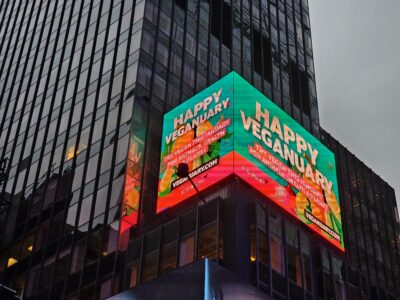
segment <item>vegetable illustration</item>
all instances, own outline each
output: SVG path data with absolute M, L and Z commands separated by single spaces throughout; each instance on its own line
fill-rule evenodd
M 158 189 L 159 196 L 164 196 L 169 194 L 172 190 L 171 184 L 180 178 L 176 175 L 176 162 L 184 162 L 188 164 L 189 168 L 189 173 L 219 156 L 221 149 L 221 140 L 228 139 L 233 135 L 224 131 L 225 134 L 218 141 L 214 137 L 214 132 L 209 131 L 222 123 L 225 120 L 222 114 L 214 126 L 215 119 L 207 120 L 194 127 L 190 130 L 179 136 L 172 142 L 164 145 L 161 157 L 160 178 Z M 184 155 L 195 147 L 202 150 L 201 154 L 193 155 Z M 174 129 L 175 131 L 187 125 L 181 124 Z M 175 152 L 179 153 L 175 156 L 171 156 Z M 191 147 L 186 147 L 189 143 Z M 218 132 L 221 137 L 221 131 Z M 167 161 L 163 160 L 168 157 Z
M 325 194 L 325 198 L 331 210 L 335 217 L 339 220 L 341 220 L 340 207 L 338 203 L 335 195 L 333 191 L 332 193 L 328 194 Z
M 163 192 L 168 189 L 169 186 L 173 175 L 174 175 L 175 171 L 174 168 L 167 168 L 160 181 L 159 188 L 159 192 Z
M 194 131 L 192 130 L 190 130 L 184 134 L 176 139 L 173 144 L 171 151 L 171 153 L 174 152 L 186 144 L 190 142 L 194 139 Z M 183 124 L 182 126 L 184 126 Z
M 140 194 L 136 188 L 132 188 L 131 190 L 125 193 L 124 201 L 125 207 L 125 215 L 130 215 L 133 211 L 138 209 L 139 201 Z
M 321 221 L 321 222 L 326 223 L 325 214 L 323 210 L 320 206 L 316 204 L 312 201 L 310 201 L 311 203 L 311 207 L 312 213 L 315 217 Z
M 296 208 L 297 210 L 300 214 L 304 215 L 304 210 L 309 206 L 309 202 L 307 198 L 303 193 L 299 192 L 298 192 L 296 196 Z
M 198 137 L 202 134 L 213 128 L 213 126 L 210 121 L 209 122 L 208 120 L 200 124 L 197 128 L 196 132 L 196 136 Z

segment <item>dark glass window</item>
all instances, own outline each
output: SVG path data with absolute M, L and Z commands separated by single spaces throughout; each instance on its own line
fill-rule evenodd
M 175 220 L 163 226 L 163 231 L 162 242 L 163 244 L 161 250 L 161 254 L 160 273 L 162 274 L 172 270 L 176 268 L 177 260 L 177 238 L 178 228 L 176 220 Z
M 223 44 L 229 48 L 231 48 L 232 42 L 232 9 L 230 5 L 221 0 L 213 0 L 211 7 L 211 33 L 220 40 L 221 40 Z
M 231 48 L 232 40 L 232 21 L 231 23 L 232 17 L 232 10 L 230 6 L 227 3 L 223 2 L 223 9 L 222 28 L 222 40 L 223 44 L 229 48 Z
M 187 0 L 175 0 L 175 3 L 183 9 L 186 10 L 187 6 Z
M 155 251 L 151 253 L 146 255 L 143 262 L 144 263 L 142 276 L 142 280 L 143 282 L 148 281 L 156 277 L 157 275 L 158 255 L 158 251 Z
M 272 269 L 283 275 L 285 274 L 285 267 L 284 262 L 283 247 L 282 242 L 274 238 L 273 237 L 270 241 L 271 264 Z
M 309 257 L 305 255 L 303 255 L 303 264 L 304 280 L 305 288 L 310 291 L 312 291 L 312 282 L 311 265 L 311 261 Z
M 264 36 L 262 36 L 258 30 L 253 29 L 253 54 L 254 60 L 253 58 L 254 69 L 259 75 L 264 74 L 264 79 L 271 83 L 272 81 L 272 65 L 271 50 L 271 46 L 269 40 Z
M 257 227 L 258 249 L 258 257 L 257 259 L 258 261 L 267 265 L 268 263 L 268 244 L 266 232 L 266 216 L 264 211 L 261 207 L 257 206 L 256 210 L 257 220 Z
M 310 103 L 308 83 L 309 82 L 308 77 L 306 72 L 299 70 L 297 64 L 292 61 L 289 63 L 290 77 L 290 81 L 292 101 L 297 107 L 301 108 L 306 115 L 310 116 Z
M 294 104 L 298 107 L 302 106 L 301 105 L 300 83 L 299 80 L 299 74 L 297 66 L 294 62 L 290 62 L 289 67 L 290 65 L 290 80 L 291 90 L 292 100 Z
M 179 250 L 179 265 L 180 267 L 190 263 L 193 262 L 194 258 L 194 254 L 195 238 L 194 234 L 191 234 L 181 240 Z
M 262 74 L 262 56 L 261 37 L 260 32 L 254 29 L 253 30 L 253 58 L 254 69 L 257 73 Z
M 215 259 L 217 256 L 217 223 L 213 223 L 201 229 L 199 235 L 199 258 L 203 258 L 207 257 L 210 259 Z
M 299 286 L 302 286 L 301 264 L 301 261 L 299 252 L 291 246 L 288 246 L 287 250 L 288 268 L 289 278 Z
M 162 274 L 175 269 L 176 268 L 177 258 L 177 243 L 178 242 L 174 241 L 162 246 L 161 253 L 161 258 L 160 273 Z
M 152 279 L 157 276 L 158 263 L 159 253 L 158 248 L 160 231 L 156 230 L 148 234 L 145 238 L 145 256 L 143 262 L 143 267 L 141 277 L 141 281 L 147 281 Z
M 136 262 L 132 264 L 128 269 L 129 282 L 128 285 L 129 288 L 135 287 L 138 283 L 139 269 L 140 267 L 139 262 Z
M 343 262 L 335 257 L 332 257 L 332 264 L 334 280 L 334 285 L 335 289 L 336 299 L 341 300 L 347 299 L 346 298 L 346 290 L 344 282 L 343 271 L 344 273 L 344 267 Z
M 307 73 L 303 71 L 304 72 L 300 72 L 300 77 L 301 91 L 302 107 L 303 111 L 306 115 L 310 116 L 310 106 L 309 87 L 309 82 L 308 78 Z

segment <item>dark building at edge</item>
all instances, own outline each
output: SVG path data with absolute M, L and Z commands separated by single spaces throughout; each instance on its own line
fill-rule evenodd
M 277 299 L 396 299 L 400 293 L 400 228 L 394 189 L 319 125 L 310 25 L 307 0 L 79 0 L 73 1 L 51 0 L 14 1 L 5 0 L 0 3 L 0 157 L 1 161 L 0 236 L 0 298 L 47 299 L 104 299 L 123 292 L 143 298 L 151 291 L 164 286 L 166 293 L 160 297 L 176 299 L 181 295 L 166 287 L 175 284 L 177 290 L 186 288 L 189 295 L 203 299 L 211 296 L 204 287 L 210 285 L 218 292 L 230 295 L 225 286 L 232 284 L 242 288 L 240 292 Z M 239 179 L 231 177 L 204 192 L 205 204 L 197 196 L 162 214 L 155 214 L 158 182 L 163 115 L 233 70 L 240 74 L 335 153 L 346 251 L 340 252 Z M 122 200 L 124 193 L 129 143 L 134 136 L 141 140 L 143 145 L 138 223 L 121 236 Z

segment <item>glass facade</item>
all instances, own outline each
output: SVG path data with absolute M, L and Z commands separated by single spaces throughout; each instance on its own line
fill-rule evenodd
M 115 277 L 116 255 L 120 214 L 120 195 L 123 188 L 131 120 L 143 116 L 132 116 L 133 97 L 129 93 L 135 86 L 145 1 L 85 1 L 35 0 L 31 1 L 2 1 L 0 5 L 0 100 L 0 159 L 5 162 L 6 180 L 2 181 L 1 193 L 11 200 L 1 207 L 0 222 L 5 228 L 1 238 L 0 282 L 22 293 L 27 298 L 91 297 L 104 298 L 111 295 Z
M 206 204 L 199 206 L 195 203 L 183 210 L 175 210 L 162 225 L 153 226 L 141 236 L 130 241 L 124 260 L 125 272 L 123 283 L 123 290 L 128 289 L 197 260 L 208 257 L 276 299 L 397 299 L 398 270 L 399 262 L 396 257 L 398 252 L 394 245 L 379 244 L 380 249 L 393 254 L 392 266 L 382 267 L 384 281 L 380 281 L 376 274 L 377 270 L 372 271 L 369 266 L 382 264 L 382 259 L 371 256 L 364 261 L 353 261 L 351 257 L 360 257 L 362 252 L 373 251 L 360 248 L 350 248 L 357 240 L 346 239 L 347 245 L 346 252 L 343 253 L 308 230 L 304 224 L 290 217 L 281 209 L 250 187 L 234 178 L 233 182 L 221 185 L 205 194 Z M 365 240 L 373 240 L 367 231 L 362 233 Z M 346 210 L 347 214 L 354 213 L 351 209 Z M 348 226 L 352 226 L 351 217 Z M 380 184 L 385 185 L 381 180 Z
M 309 299 L 380 299 L 398 294 L 400 283 L 399 225 L 394 190 L 319 126 L 311 36 L 307 0 L 63 0 L 16 1 L 5 0 L 0 3 L 0 283 L 14 290 L 25 299 L 102 299 L 204 257 L 209 257 L 276 298 Z M 207 196 L 207 205 L 194 209 L 193 201 L 169 214 L 155 215 L 163 114 L 233 70 L 240 74 L 335 152 L 338 163 L 346 246 L 344 257 L 329 247 L 255 192 L 249 192 L 248 202 L 235 199 L 232 190 L 245 187 L 232 183 Z M 138 147 L 131 142 L 140 140 L 142 147 L 133 204 L 129 200 L 127 178 L 132 175 L 130 164 Z M 236 216 L 243 226 L 241 231 L 233 223 L 231 216 Z M 136 210 L 138 227 L 130 218 Z M 247 264 L 239 264 L 240 254 Z M 247 209 L 242 217 L 239 208 Z
M 340 184 L 342 209 L 344 213 L 344 228 L 347 245 L 345 258 L 353 268 L 358 269 L 370 282 L 373 295 L 370 296 L 374 299 L 382 298 L 382 286 L 399 294 L 400 278 L 400 245 L 399 241 L 400 231 L 400 226 L 394 189 L 388 184 L 324 130 L 321 130 L 321 139 L 335 154 L 337 161 Z

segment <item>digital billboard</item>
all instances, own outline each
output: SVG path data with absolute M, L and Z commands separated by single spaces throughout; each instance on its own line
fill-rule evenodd
M 191 197 L 196 192 L 186 178 L 179 178 L 176 174 L 176 166 L 182 162 L 188 163 L 190 168 L 189 175 L 199 190 L 204 190 L 231 174 L 235 174 L 293 216 L 300 220 L 313 230 L 339 248 L 344 251 L 343 234 L 334 154 L 305 129 L 254 87 L 236 73 L 232 72 L 214 84 L 166 114 L 164 118 L 164 124 L 157 208 L 158 213 Z
M 144 143 L 143 140 L 133 133 L 131 133 L 127 160 L 125 182 L 123 198 L 122 221 L 127 223 L 128 227 L 132 225 L 136 225 L 138 220 L 138 212 L 141 189 L 141 182 L 143 162 Z
M 129 138 L 129 145 L 126 163 L 126 168 L 125 179 L 122 198 L 122 205 L 121 216 L 120 233 L 121 235 L 131 227 L 137 225 L 139 216 L 139 207 L 142 190 L 142 183 L 143 165 L 145 145 L 146 129 L 144 124 L 146 115 L 139 101 L 134 102 L 134 112 L 132 117 Z M 120 240 L 124 240 L 121 237 Z
M 179 178 L 176 173 L 176 169 L 179 163 L 186 162 L 189 166 L 189 175 L 199 190 L 203 190 L 211 186 L 233 172 L 233 108 L 232 104 L 233 96 L 233 84 L 231 76 L 226 76 L 168 113 L 164 117 L 163 127 L 160 172 L 158 191 L 157 212 L 160 212 L 179 203 L 196 193 L 195 189 L 186 178 Z

